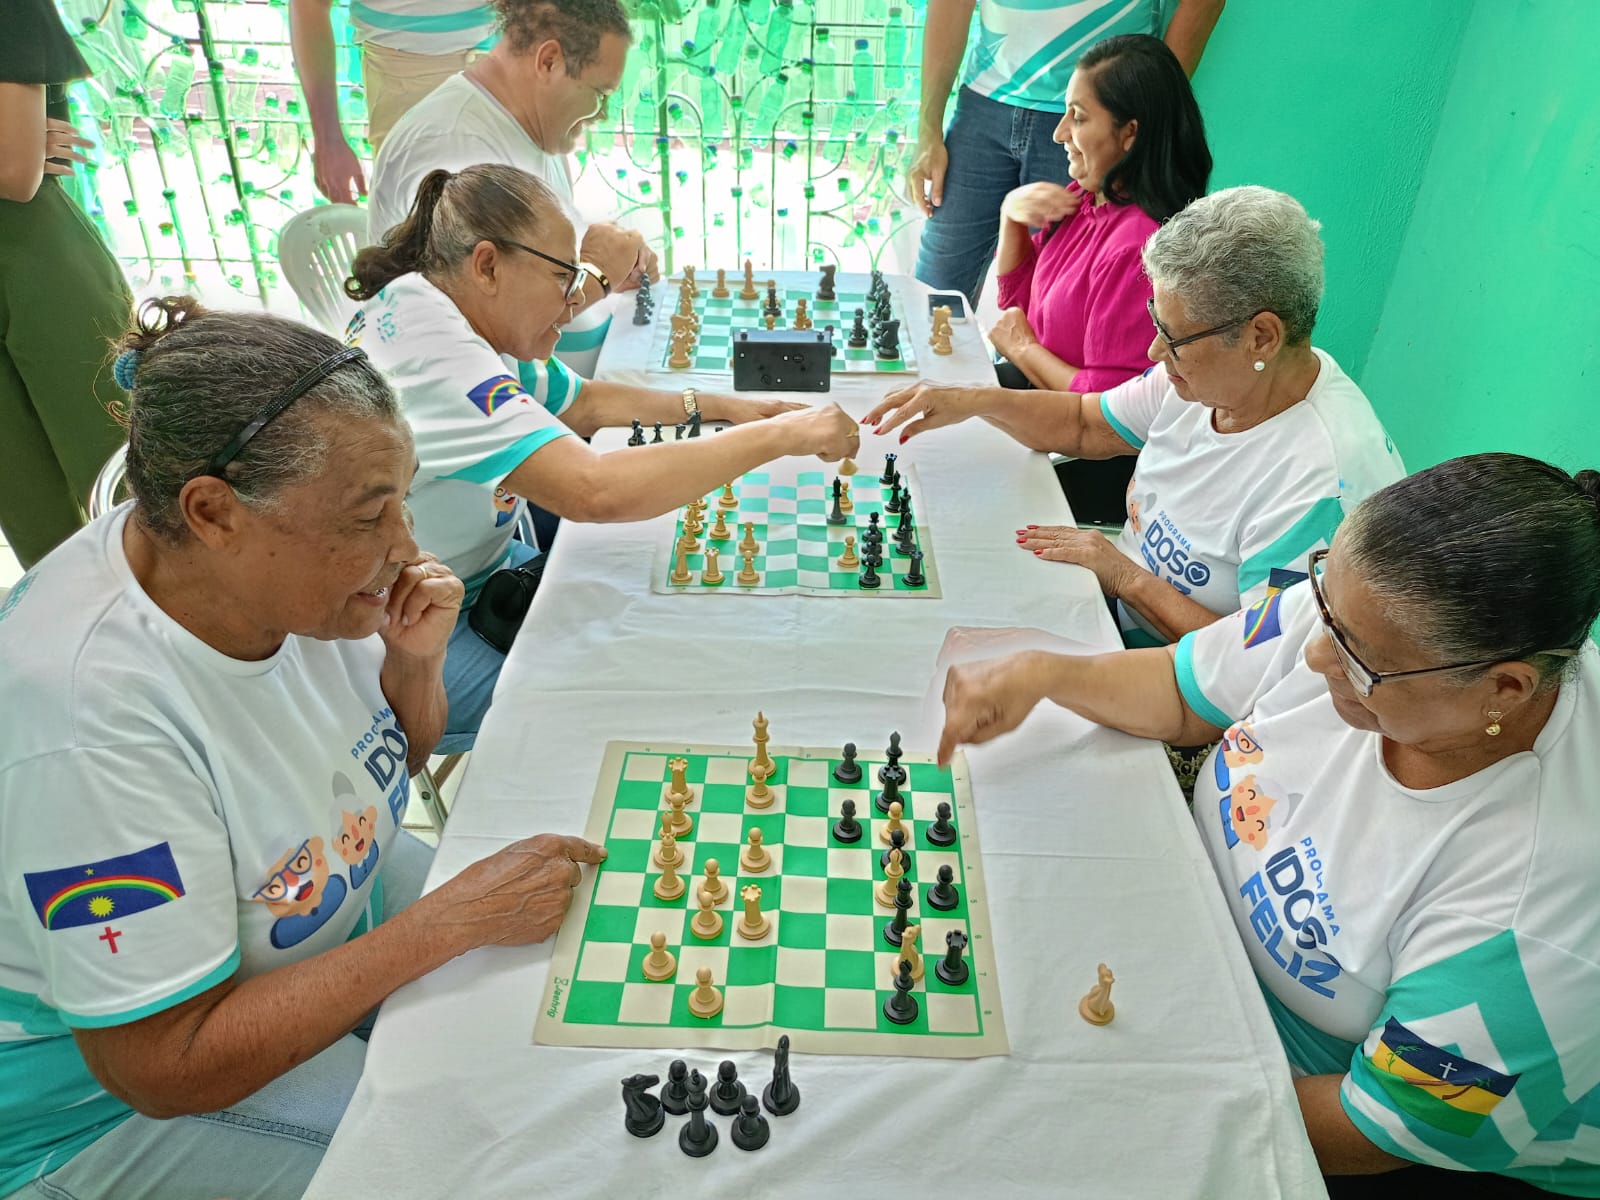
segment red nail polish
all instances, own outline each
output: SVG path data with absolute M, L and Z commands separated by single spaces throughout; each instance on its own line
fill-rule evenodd
M 1042 555 L 1042 549 L 1036 549 L 1032 552 L 1037 556 Z
M 908 439 L 908 435 L 902 434 L 899 439 L 899 444 L 904 444 Z
M 1030 530 L 1040 528 L 1035 524 L 1031 524 L 1026 527 Z
M 1021 545 L 1025 544 L 1027 539 L 1023 537 L 1017 537 L 1017 544 Z

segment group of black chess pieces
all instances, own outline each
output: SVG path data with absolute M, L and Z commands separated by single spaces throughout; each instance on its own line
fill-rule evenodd
M 766 1146 L 770 1136 L 769 1123 L 761 1111 L 762 1105 L 774 1116 L 789 1116 L 800 1106 L 800 1093 L 789 1075 L 789 1035 L 780 1036 L 775 1054 L 772 1079 L 758 1099 L 738 1078 L 736 1063 L 727 1059 L 720 1064 L 714 1086 L 697 1070 L 690 1070 L 681 1058 L 670 1063 L 667 1080 L 659 1098 L 646 1091 L 660 1082 L 658 1075 L 637 1074 L 621 1081 L 626 1112 L 625 1128 L 638 1138 L 651 1138 L 663 1128 L 666 1114 L 690 1117 L 679 1132 L 679 1148 L 692 1157 L 702 1157 L 714 1151 L 719 1139 L 717 1127 L 705 1116 L 708 1105 L 718 1115 L 735 1117 L 730 1133 L 734 1146 L 751 1152 Z
M 701 437 L 702 418 L 701 411 L 697 410 L 690 414 L 688 420 L 675 426 L 675 441 Z M 628 446 L 641 446 L 647 444 L 641 421 L 636 418 L 631 421 L 631 433 L 627 442 Z M 658 444 L 663 442 L 663 422 L 654 422 L 654 433 L 648 444 Z
M 897 884 L 894 915 L 881 932 L 886 944 L 899 948 L 913 902 L 912 857 L 904 830 L 893 830 L 890 847 L 881 853 L 880 866 L 888 867 L 892 853 L 898 849 L 903 873 Z M 903 754 L 899 732 L 891 733 L 885 762 L 876 775 L 881 786 L 873 804 L 879 813 L 888 814 L 892 804 L 905 804 L 900 790 L 909 778 L 900 761 Z M 909 1024 L 917 1018 L 920 1009 L 914 996 L 911 964 L 902 960 L 891 996 L 883 1004 L 884 1017 L 897 1024 Z M 958 928 L 947 932 L 945 957 L 934 966 L 935 975 L 948 986 L 961 986 L 969 977 L 969 968 L 963 958 L 968 945 L 968 935 Z M 953 870 L 948 864 L 939 866 L 935 880 L 923 897 L 929 909 L 951 911 L 960 903 Z M 941 800 L 924 835 L 930 847 L 944 848 L 955 844 L 957 836 L 950 804 Z M 857 843 L 863 835 L 863 827 L 857 819 L 855 802 L 848 797 L 841 803 L 841 816 L 830 831 L 837 842 L 847 845 Z M 836 781 L 847 786 L 859 783 L 863 777 L 855 743 L 844 744 L 842 760 L 831 773 Z
M 924 555 L 918 543 L 909 485 L 897 470 L 897 454 L 886 453 L 885 468 L 878 482 L 890 489 L 884 504 L 884 512 L 898 517 L 893 540 L 893 554 L 909 559 L 909 569 L 901 581 L 909 588 L 922 588 L 927 584 L 923 568 Z M 876 569 L 883 564 L 884 528 L 876 511 L 869 515 L 869 523 L 862 535 L 862 543 L 859 555 L 863 569 L 858 580 L 860 589 L 878 589 L 882 583 Z M 848 523 L 842 508 L 843 479 L 835 477 L 832 487 L 833 505 L 826 519 L 828 524 L 841 525 Z
M 868 307 L 855 309 L 853 324 L 847 335 L 846 346 L 852 349 L 864 349 L 871 345 L 876 358 L 887 361 L 900 360 L 900 320 L 892 315 L 891 291 L 880 270 L 872 270 L 866 299 Z M 651 323 L 655 310 L 649 275 L 643 275 L 636 297 L 633 324 L 643 326 Z M 820 269 L 821 276 L 813 299 L 820 302 L 836 302 L 835 278 L 836 266 L 828 265 Z M 760 315 L 774 318 L 775 323 L 783 320 L 784 312 L 775 284 L 769 283 Z M 833 326 L 824 326 L 825 335 L 831 343 Z

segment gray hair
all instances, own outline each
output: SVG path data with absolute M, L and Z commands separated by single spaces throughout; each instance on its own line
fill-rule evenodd
M 262 410 L 272 397 L 343 346 L 336 339 L 294 321 L 262 313 L 208 311 L 190 296 L 148 300 L 140 307 L 135 326 L 119 343 L 119 350 L 138 352 L 134 386 L 119 415 L 128 430 L 127 478 L 141 523 L 153 534 L 172 544 L 183 540 L 187 527 L 178 500 L 183 487 Z M 401 421 L 394 392 L 370 363 L 359 361 L 342 366 L 264 427 L 225 470 L 226 480 L 244 503 L 257 511 L 280 511 L 282 490 L 316 476 L 326 466 L 330 447 L 320 415 L 329 414 L 348 420 Z
M 1149 238 L 1143 250 L 1144 269 L 1154 283 L 1177 296 L 1191 322 L 1210 327 L 1265 311 L 1275 313 L 1284 323 L 1286 340 L 1292 345 L 1309 342 L 1324 290 L 1324 248 L 1319 233 L 1321 227 L 1292 196 L 1260 186 L 1241 186 L 1212 193 L 1190 203 Z M 1228 333 L 1228 341 L 1237 340 L 1237 332 Z
M 1572 477 L 1552 464 L 1510 453 L 1484 453 L 1450 460 L 1393 483 L 1360 503 L 1335 538 L 1343 560 L 1373 593 L 1395 623 L 1407 630 L 1414 644 L 1436 663 L 1526 661 L 1538 669 L 1546 686 L 1554 686 L 1576 661 L 1546 651 L 1581 648 L 1600 613 L 1600 472 L 1585 470 Z M 1481 676 L 1480 669 L 1449 677 L 1464 685 Z

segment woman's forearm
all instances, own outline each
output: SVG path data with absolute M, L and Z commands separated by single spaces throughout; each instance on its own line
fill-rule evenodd
M 669 428 L 687 420 L 681 393 L 626 385 L 607 381 L 588 380 L 583 383 L 577 400 L 562 417 L 564 423 L 585 438 L 604 427 L 628 427 L 635 418 L 648 428 L 658 421 Z M 716 419 L 706 404 L 713 398 L 707 396 L 701 405 L 705 419 Z
M 1187 718 L 1192 718 L 1178 687 L 1171 653 L 1164 648 L 1120 651 L 1090 656 L 1036 653 L 1037 686 L 1042 697 L 1095 723 L 1141 737 L 1171 741 L 1185 732 Z
M 1219 616 L 1152 573 L 1140 572 L 1134 583 L 1117 597 L 1136 611 L 1169 641 L 1175 642 L 1185 634 L 1205 627 L 1219 620 Z
M 996 279 L 1010 273 L 1033 258 L 1035 250 L 1030 233 L 1027 227 L 1002 215 L 997 248 Z
M 1297 1078 L 1295 1086 L 1306 1129 L 1320 1168 L 1326 1175 L 1354 1175 L 1382 1173 L 1413 1165 L 1409 1161 L 1390 1154 L 1374 1144 L 1358 1129 L 1345 1111 L 1339 1098 L 1344 1075 L 1326 1074 Z
M 1007 356 L 1038 389 L 1068 392 L 1080 369 L 1065 362 L 1039 342 L 1035 341 L 1027 344 L 1014 355 Z
M 391 649 L 386 654 L 380 677 L 381 687 L 407 739 L 408 772 L 414 774 L 424 766 L 446 728 L 448 705 L 443 682 L 444 653 L 422 660 Z

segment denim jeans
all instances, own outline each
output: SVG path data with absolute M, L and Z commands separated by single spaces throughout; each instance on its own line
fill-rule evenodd
M 1006 194 L 1022 184 L 1044 180 L 1066 185 L 1071 181 L 1065 151 L 1051 140 L 1061 114 L 1023 108 L 992 101 L 963 86 L 958 95 L 955 112 L 944 137 L 948 158 L 942 203 L 923 226 L 915 277 L 936 290 L 961 292 L 975 308 L 997 246 L 1000 209 Z
M 226 1110 L 160 1121 L 135 1113 L 58 1168 L 14 1192 L 9 1200 L 214 1200 L 296 1200 L 304 1194 L 362 1073 L 371 1017 L 357 1030 Z M 385 921 L 419 896 L 434 852 L 413 835 L 402 830 L 383 860 Z
M 475 633 L 469 626 L 470 603 L 463 607 L 448 643 L 443 673 L 448 706 L 446 731 L 432 752 L 438 756 L 470 751 L 489 706 L 505 656 Z M 537 552 L 519 540 L 511 543 L 510 566 L 518 566 L 537 557 Z

